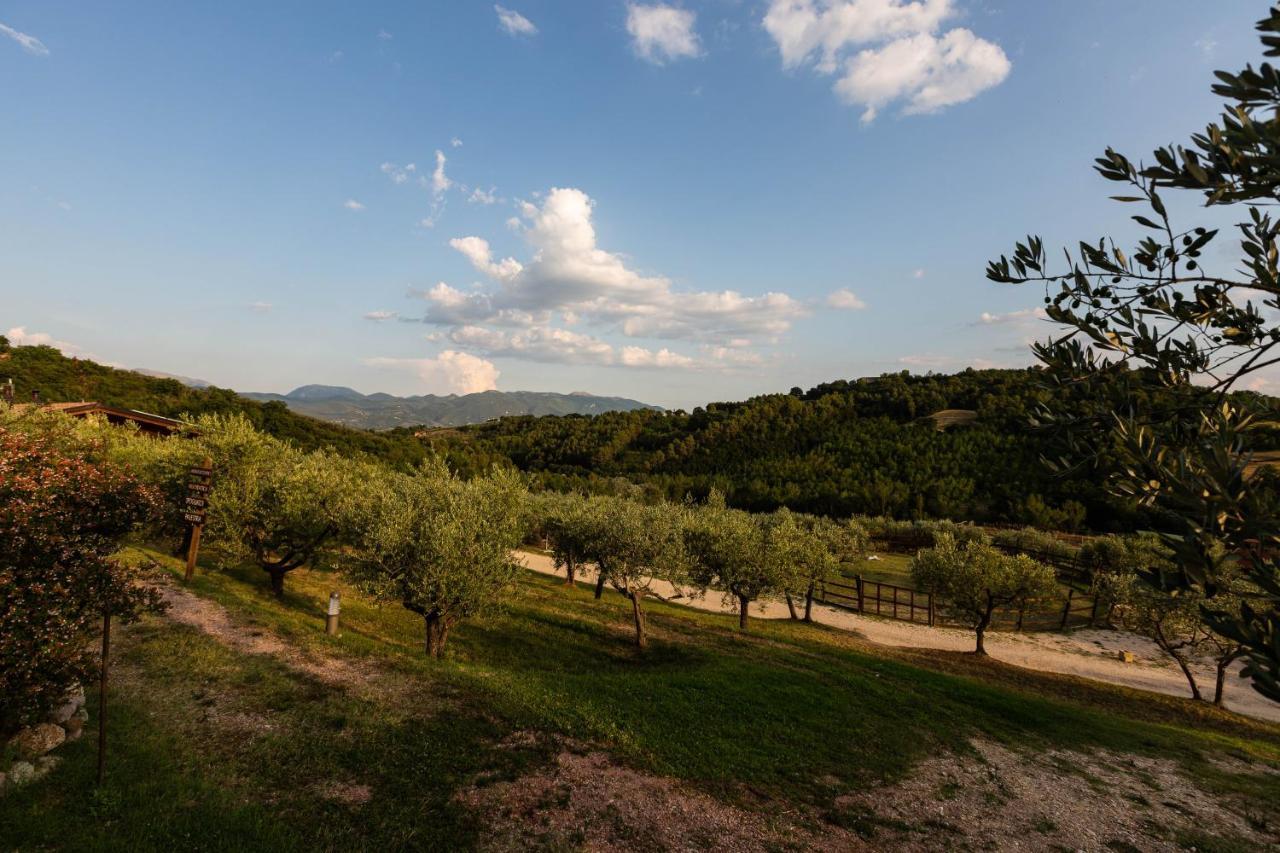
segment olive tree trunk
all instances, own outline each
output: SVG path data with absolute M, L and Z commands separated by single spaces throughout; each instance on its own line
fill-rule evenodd
M 647 644 L 647 640 L 645 618 L 641 602 L 642 596 L 639 592 L 632 591 L 627 594 L 631 601 L 635 626 L 636 636 L 635 640 L 637 648 L 642 649 L 646 648 Z
M 745 632 L 748 628 L 748 609 L 750 601 L 746 596 L 739 595 L 739 626 L 740 630 Z

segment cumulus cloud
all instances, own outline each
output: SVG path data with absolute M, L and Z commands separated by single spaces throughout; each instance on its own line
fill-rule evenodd
M 397 358 L 381 357 L 365 359 L 364 363 L 369 366 L 413 371 L 422 382 L 426 393 L 447 393 L 466 394 L 495 389 L 500 372 L 491 362 L 467 353 L 454 350 L 445 350 L 433 358 Z
M 763 24 L 778 48 L 785 68 L 811 65 L 818 73 L 837 76 L 833 90 L 846 103 L 863 107 L 862 121 L 869 122 L 887 105 L 900 101 L 903 114 L 930 113 L 971 99 L 1004 81 L 1012 66 L 1001 47 L 962 27 L 939 32 L 946 21 L 957 13 L 951 0 L 771 0 Z
M 451 147 L 457 148 L 463 146 L 463 141 L 457 137 L 453 137 L 450 142 Z
M 46 46 L 37 38 L 0 23 L 0 35 L 6 36 L 19 44 L 27 53 L 38 56 L 47 56 L 50 52 Z
M 516 36 L 532 36 L 538 33 L 537 27 L 527 18 L 518 12 L 496 4 L 494 8 L 498 18 L 500 28 L 509 35 Z
M 431 177 L 431 189 L 434 195 L 439 198 L 453 186 L 452 180 L 446 176 L 445 169 L 447 159 L 443 152 L 437 149 L 435 152 L 436 164 Z
M 360 212 L 365 210 L 365 205 L 358 201 L 353 199 L 348 199 L 343 203 L 343 207 L 354 212 Z
M 487 191 L 481 188 L 476 187 L 468 199 L 469 202 L 474 204 L 491 205 L 498 203 L 502 200 L 497 196 L 496 187 L 492 187 Z
M 844 310 L 860 310 L 867 307 L 865 302 L 859 297 L 847 288 L 844 288 L 833 292 L 829 294 L 826 300 L 827 307 Z
M 808 313 L 808 307 L 783 292 L 749 296 L 730 290 L 715 292 L 680 292 L 666 276 L 643 274 L 631 268 L 621 255 L 599 248 L 593 218 L 594 202 L 580 189 L 554 188 L 543 198 L 541 206 L 526 202 L 520 206 L 519 231 L 533 252 L 526 263 L 509 257 L 497 262 L 487 240 L 473 236 L 453 239 L 450 244 L 499 287 L 486 294 L 441 293 L 428 299 L 452 310 L 429 312 L 428 322 L 453 323 L 464 300 L 473 321 L 489 322 L 479 314 L 483 303 L 491 318 L 526 315 L 535 319 L 547 312 L 565 312 L 589 322 L 614 327 L 626 336 L 695 341 L 722 345 L 731 340 L 770 341 L 787 332 L 794 321 Z
M 639 56 L 647 61 L 659 64 L 683 58 L 695 58 L 701 54 L 701 44 L 695 29 L 696 16 L 693 12 L 663 4 L 647 5 L 633 4 L 628 7 L 626 27 L 633 40 L 633 48 Z
M 537 362 L 573 365 L 586 365 L 642 369 L 664 369 L 713 370 L 756 365 L 762 362 L 758 354 L 720 347 L 704 347 L 702 355 L 695 357 L 676 352 L 665 347 L 655 349 L 634 345 L 616 346 L 595 336 L 555 327 L 541 325 L 513 331 L 475 326 L 456 326 L 448 335 L 450 342 L 464 349 L 475 351 L 489 358 L 514 358 Z

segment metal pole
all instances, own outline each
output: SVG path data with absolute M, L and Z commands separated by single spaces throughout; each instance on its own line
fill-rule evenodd
M 110 612 L 105 612 L 103 618 L 103 627 L 100 681 L 100 686 L 97 763 L 97 785 L 101 786 L 104 780 L 107 737 L 107 700 L 109 661 L 111 616 Z
M 339 614 L 340 610 L 339 592 L 335 590 L 331 592 L 326 617 L 325 633 L 329 635 L 336 635 L 338 631 Z

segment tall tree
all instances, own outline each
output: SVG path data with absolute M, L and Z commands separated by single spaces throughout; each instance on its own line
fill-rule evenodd
M 1267 209 L 1280 199 L 1280 71 L 1267 62 L 1235 73 L 1218 72 L 1213 92 L 1229 101 L 1220 118 L 1184 145 L 1155 149 L 1150 163 L 1136 163 L 1109 147 L 1095 165 L 1102 178 L 1126 186 L 1113 200 L 1145 209 L 1132 217 L 1146 235 L 1126 253 L 1114 239 L 1083 240 L 1060 268 L 1051 264 L 1040 237 L 1031 237 L 987 267 L 987 276 L 998 283 L 1043 283 L 1047 315 L 1068 331 L 1033 349 L 1054 383 L 1088 389 L 1101 405 L 1083 416 L 1049 412 L 1045 420 L 1062 428 L 1067 441 L 1059 469 L 1102 458 L 1112 463 L 1111 489 L 1152 509 L 1174 558 L 1172 571 L 1150 579 L 1158 588 L 1195 587 L 1216 630 L 1242 644 L 1248 661 L 1245 671 L 1258 691 L 1280 702 L 1280 520 L 1265 490 L 1255 488 L 1250 472 L 1251 453 L 1274 411 L 1259 418 L 1257 401 L 1229 393 L 1259 371 L 1280 364 L 1280 224 Z M 1238 254 L 1230 265 L 1215 243 L 1219 227 L 1176 225 L 1164 198 L 1168 191 L 1191 191 L 1224 215 L 1237 209 Z M 1263 594 L 1237 609 L 1219 607 L 1214 600 L 1227 586 L 1223 579 L 1238 572 L 1247 576 Z M 1257 24 L 1266 56 L 1280 56 L 1280 7 Z

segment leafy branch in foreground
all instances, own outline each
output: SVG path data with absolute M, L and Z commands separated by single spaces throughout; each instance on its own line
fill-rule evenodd
M 1137 164 L 1109 147 L 1094 167 L 1103 178 L 1127 187 L 1111 199 L 1145 209 L 1131 218 L 1147 232 L 1127 253 L 1111 238 L 1080 242 L 1061 268 L 1051 264 L 1041 239 L 1033 235 L 987 267 L 987 277 L 1002 284 L 1042 283 L 1047 317 L 1068 329 L 1064 335 L 1033 347 L 1052 382 L 1098 389 L 1100 403 L 1090 417 L 1063 418 L 1046 411 L 1044 420 L 1067 434 L 1067 449 L 1060 468 L 1105 456 L 1114 464 L 1110 488 L 1155 511 L 1162 539 L 1174 554 L 1172 571 L 1149 573 L 1146 580 L 1158 589 L 1194 587 L 1213 630 L 1243 646 L 1248 661 L 1245 670 L 1257 690 L 1280 702 L 1280 522 L 1267 489 L 1258 488 L 1250 463 L 1260 432 L 1275 428 L 1275 415 L 1253 398 L 1229 393 L 1247 378 L 1280 363 L 1280 223 L 1265 209 L 1280 200 L 1280 71 L 1265 63 L 1236 73 L 1218 72 L 1213 92 L 1231 101 L 1218 121 L 1192 137 L 1190 145 L 1157 148 L 1151 165 Z M 1238 223 L 1239 262 L 1229 275 L 1205 269 L 1204 254 L 1219 234 L 1219 228 L 1176 226 L 1161 191 L 1201 192 L 1208 207 L 1244 206 Z M 1280 56 L 1280 5 L 1258 24 L 1267 56 Z M 1231 576 L 1242 574 L 1260 593 L 1236 606 L 1226 606 Z

